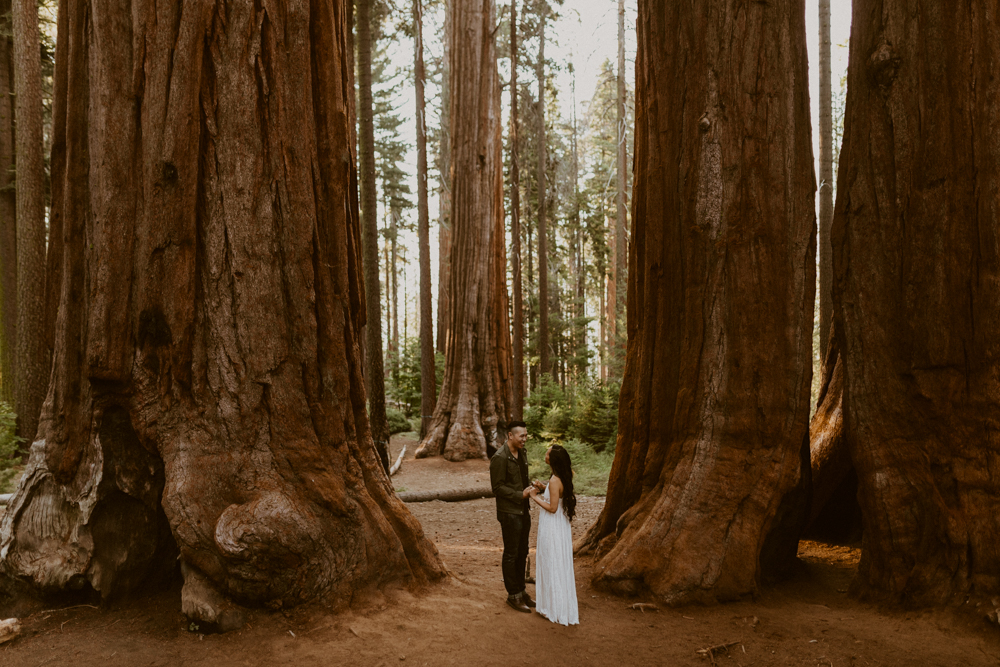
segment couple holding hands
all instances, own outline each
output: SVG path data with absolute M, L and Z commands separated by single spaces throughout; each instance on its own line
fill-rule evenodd
M 568 625 L 579 624 L 573 557 L 571 521 L 575 513 L 576 498 L 573 487 L 573 476 L 569 454 L 562 446 L 554 445 L 547 450 L 545 460 L 553 472 L 547 484 L 537 481 L 529 482 L 527 458 L 523 448 L 528 437 L 524 421 L 510 422 L 506 443 L 500 446 L 490 461 L 491 486 L 497 502 L 497 518 L 501 525 L 503 541 L 502 569 L 504 582 L 508 595 L 507 604 L 518 611 L 530 613 L 532 607 L 552 622 Z M 536 547 L 536 601 L 532 600 L 524 587 L 531 524 L 530 501 L 541 506 Z

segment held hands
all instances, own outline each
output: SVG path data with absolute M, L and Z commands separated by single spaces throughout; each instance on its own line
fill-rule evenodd
M 537 491 L 534 486 L 528 486 L 523 490 L 522 494 L 522 498 L 526 498 L 530 496 L 536 495 Z

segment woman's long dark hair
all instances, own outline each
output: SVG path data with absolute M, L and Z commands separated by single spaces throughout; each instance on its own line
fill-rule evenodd
M 561 480 L 563 487 L 562 498 L 564 510 L 571 522 L 575 515 L 576 498 L 574 493 L 573 474 L 569 453 L 565 448 L 559 445 L 553 445 L 549 453 L 549 464 L 554 474 Z

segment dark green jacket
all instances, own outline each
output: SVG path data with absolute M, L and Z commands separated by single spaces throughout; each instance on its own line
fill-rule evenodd
M 528 498 L 521 498 L 524 488 L 519 461 L 511 453 L 505 441 L 498 449 L 490 461 L 490 473 L 492 490 L 496 499 L 498 513 L 504 513 L 522 515 L 529 511 Z M 522 448 L 519 457 L 526 469 L 527 465 L 526 454 Z

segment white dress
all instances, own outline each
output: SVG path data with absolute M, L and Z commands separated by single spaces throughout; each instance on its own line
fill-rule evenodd
M 542 508 L 539 513 L 536 550 L 536 611 L 553 622 L 565 625 L 579 624 L 578 606 L 575 583 L 571 524 L 563 508 L 561 497 L 556 512 L 551 513 Z M 547 486 L 542 498 L 549 503 L 549 491 Z

